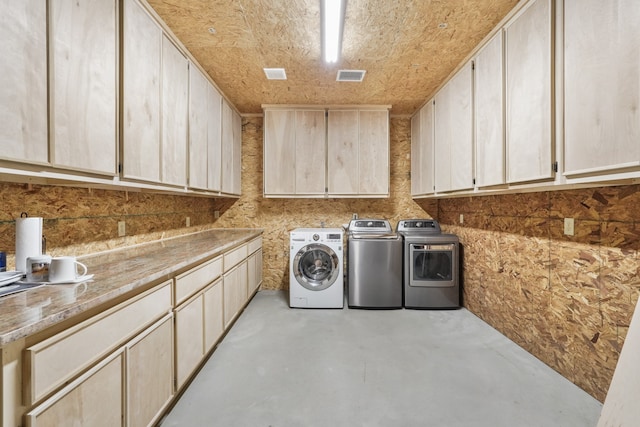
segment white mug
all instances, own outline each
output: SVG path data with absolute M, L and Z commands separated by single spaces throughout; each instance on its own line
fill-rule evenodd
M 51 261 L 51 257 L 47 255 L 40 255 L 38 256 L 31 256 L 26 259 L 26 278 L 28 282 L 47 282 L 49 279 L 49 269 Z
M 64 256 L 62 257 L 56 257 L 52 258 L 49 268 L 49 282 L 54 283 L 59 283 L 72 282 L 76 280 L 80 277 L 86 275 L 87 271 L 87 266 L 77 261 L 75 257 L 69 256 Z M 83 269 L 82 273 L 78 274 L 77 267 L 79 266 Z

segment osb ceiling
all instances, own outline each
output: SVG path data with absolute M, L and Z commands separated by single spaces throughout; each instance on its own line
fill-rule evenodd
M 261 104 L 392 104 L 392 114 L 413 114 L 456 67 L 516 4 L 519 0 L 347 0 L 346 14 L 341 56 L 337 64 L 325 64 L 321 56 L 320 0 L 147 0 L 241 113 L 262 113 Z M 335 82 L 338 69 L 367 70 L 363 83 Z M 287 81 L 267 80 L 262 70 L 266 68 L 286 68 Z

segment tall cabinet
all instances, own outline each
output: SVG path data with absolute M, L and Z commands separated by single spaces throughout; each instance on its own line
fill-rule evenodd
M 411 196 L 417 196 L 427 195 L 434 193 L 434 100 L 429 100 L 411 120 Z

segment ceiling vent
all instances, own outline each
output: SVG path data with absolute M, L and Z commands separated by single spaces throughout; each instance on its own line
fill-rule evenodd
M 364 78 L 366 71 L 364 70 L 339 70 L 337 76 L 337 81 L 346 82 L 362 82 Z
M 287 80 L 286 74 L 284 68 L 264 68 L 265 76 L 266 74 L 267 79 L 272 80 Z

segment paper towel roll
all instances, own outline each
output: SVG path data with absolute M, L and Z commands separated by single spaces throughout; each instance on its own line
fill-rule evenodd
M 22 217 L 16 219 L 16 249 L 15 256 L 16 270 L 26 272 L 26 259 L 31 256 L 35 256 L 42 255 L 42 231 L 43 219 L 40 217 Z

